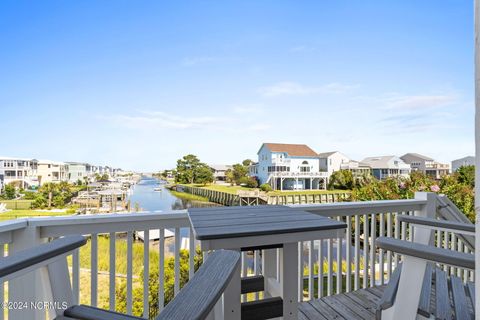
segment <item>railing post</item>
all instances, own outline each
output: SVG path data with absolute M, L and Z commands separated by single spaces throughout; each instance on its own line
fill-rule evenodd
M 33 308 L 38 303 L 49 302 L 46 298 L 51 296 L 48 274 L 46 268 L 42 268 L 31 272 L 8 282 L 8 299 L 12 306 L 8 311 L 8 318 L 19 320 L 41 320 L 45 319 L 45 310 Z M 14 254 L 19 251 L 39 245 L 43 242 L 40 236 L 40 232 L 39 228 L 33 227 L 26 227 L 26 228 L 14 231 L 12 234 L 12 242 L 9 249 L 10 249 L 9 255 Z

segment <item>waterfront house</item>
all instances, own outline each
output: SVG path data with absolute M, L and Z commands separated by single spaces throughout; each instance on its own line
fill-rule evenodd
M 320 171 L 325 172 L 327 172 L 329 177 L 331 176 L 333 172 L 341 170 L 342 163 L 343 164 L 347 164 L 350 160 L 347 156 L 342 153 L 338 151 L 334 151 L 332 152 L 327 152 L 318 154 L 320 167 Z
M 38 167 L 37 171 L 39 184 L 41 185 L 48 182 L 56 182 L 67 181 L 68 179 L 67 165 L 63 162 L 59 162 L 48 160 L 38 160 Z
M 475 157 L 473 156 L 467 156 L 462 158 L 454 160 L 453 159 L 451 166 L 452 172 L 453 172 L 457 171 L 460 167 L 465 166 L 471 166 L 475 165 Z
M 258 152 L 258 163 L 250 167 L 251 175 L 257 177 L 261 185 L 268 182 L 274 190 L 313 190 L 326 189 L 328 177 L 327 172 L 320 172 L 320 166 L 318 154 L 308 146 L 303 144 L 263 143 Z
M 226 174 L 227 170 L 232 169 L 233 166 L 231 165 L 224 165 L 212 164 L 214 165 L 209 165 L 213 173 L 214 180 L 215 184 L 217 182 L 225 182 L 226 180 Z
M 372 168 L 367 164 L 359 161 L 351 160 L 350 161 L 341 163 L 340 166 L 340 170 L 347 170 L 351 172 L 352 172 L 353 176 L 362 176 L 367 174 L 371 174 L 371 172 Z
M 75 162 L 66 162 L 67 169 L 68 175 L 67 173 L 68 181 L 71 183 L 75 183 L 80 180 L 82 183 L 86 181 L 85 180 L 89 178 L 91 173 L 91 165 L 87 163 Z
M 39 182 L 37 178 L 37 169 L 38 161 L 34 159 L 5 157 L 0 157 L 0 180 L 2 180 L 1 186 L 6 185 L 11 183 L 18 184 L 19 187 L 26 188 L 34 187 L 38 186 Z
M 450 170 L 450 164 L 444 164 L 437 162 L 433 159 L 429 157 L 416 153 L 408 153 L 400 157 L 405 163 L 410 165 L 412 171 L 419 171 L 435 179 L 439 180 L 444 176 L 449 174 Z
M 386 179 L 390 177 L 408 177 L 410 173 L 411 169 L 410 165 L 406 163 L 401 159 L 397 156 L 391 155 L 390 156 L 386 156 L 368 157 L 362 160 L 361 162 L 371 167 L 372 169 L 372 174 L 378 179 L 382 180 Z

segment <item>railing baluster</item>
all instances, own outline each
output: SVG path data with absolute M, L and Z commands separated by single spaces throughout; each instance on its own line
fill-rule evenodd
M 380 249 L 379 252 L 379 259 L 378 257 L 379 264 L 379 268 L 380 284 L 383 285 L 385 284 L 384 269 L 384 253 L 383 249 Z M 380 226 L 379 235 L 380 237 L 384 236 L 385 231 L 384 218 L 384 213 L 380 213 L 379 215 L 380 221 Z
M 177 226 L 177 228 L 175 228 L 175 241 L 174 256 L 175 254 L 174 263 L 174 294 L 175 296 L 179 293 L 180 289 L 180 239 L 181 241 L 180 234 L 180 230 Z
M 387 251 L 387 267 L 388 281 L 389 281 L 391 276 L 392 270 L 392 253 L 391 251 Z M 392 236 L 392 221 L 393 213 L 389 212 L 391 213 L 387 213 L 387 237 L 391 238 Z
M 451 234 L 451 250 L 456 251 L 457 251 L 457 238 L 455 233 L 453 231 Z M 456 273 L 457 268 L 452 266 L 451 268 L 450 266 L 450 275 L 455 275 Z
M 327 285 L 327 294 L 328 296 L 332 295 L 333 287 L 333 276 L 332 278 L 333 270 L 333 240 L 331 239 L 327 239 L 328 248 L 327 249 L 328 268 Z
M 158 243 L 159 249 L 158 247 L 159 253 L 159 285 L 158 290 L 159 312 L 163 310 L 164 306 L 165 295 L 164 290 L 164 282 L 165 252 L 165 239 L 164 237 L 165 231 L 164 227 L 159 230 L 159 245 Z
M 256 275 L 256 276 L 260 274 L 260 257 L 259 250 L 254 250 L 254 275 Z M 259 298 L 259 292 L 255 292 L 255 300 L 258 300 Z
M 144 259 L 143 281 L 143 317 L 145 318 L 149 318 L 149 241 L 150 243 L 149 236 L 149 230 L 145 230 L 144 233 L 144 248 L 143 256 L 144 254 L 143 261 Z
M 79 304 L 80 291 L 80 285 L 79 287 L 80 281 L 79 282 L 80 277 L 79 256 L 79 249 L 77 249 L 73 252 L 72 257 L 72 285 L 73 303 L 75 304 Z M 3 251 L 2 249 L 2 253 L 3 255 Z
M 449 249 L 449 234 L 446 230 L 444 233 L 444 247 L 445 249 Z M 446 272 L 448 272 L 448 267 L 445 263 L 443 268 L 444 268 L 445 273 Z
M 109 236 L 110 237 L 109 242 L 109 249 L 110 253 L 109 268 L 110 268 L 109 273 L 109 309 L 112 311 L 116 310 L 115 309 L 115 292 L 116 270 L 116 236 L 115 232 L 111 232 Z
M 351 290 L 351 236 L 352 232 L 351 223 L 351 218 L 350 216 L 346 216 L 347 230 L 345 239 L 346 255 L 346 292 L 350 292 Z
M 189 280 L 190 278 L 191 280 L 194 275 L 194 266 L 195 248 L 195 242 L 194 238 L 193 229 L 191 228 L 189 228 Z
M 336 285 L 336 294 L 340 294 L 342 290 L 342 238 L 338 237 L 337 240 L 337 266 Z M 336 219 L 341 222 L 341 217 L 340 216 Z
M 463 244 L 461 241 L 461 240 L 458 236 L 457 243 L 457 247 L 459 252 L 463 252 L 464 251 Z M 461 268 L 457 268 L 457 277 L 463 278 L 462 277 L 463 272 L 462 271 L 466 269 L 461 270 L 463 269 Z
M 309 242 L 309 246 L 308 265 L 308 273 L 309 271 L 308 280 L 308 300 L 310 300 L 314 299 L 314 275 L 313 260 L 314 242 L 313 240 Z
M 95 233 L 91 235 L 91 301 L 90 305 L 96 307 L 98 298 L 97 294 L 98 290 L 98 241 L 97 234 Z
M 469 269 L 468 271 L 468 269 L 464 269 L 463 276 L 463 281 L 466 282 L 467 282 L 469 277 L 468 274 Z M 464 251 L 464 253 L 470 253 L 470 251 L 467 246 L 468 245 L 463 244 L 463 241 L 462 243 Z
M 297 287 L 298 293 L 298 298 L 299 302 L 303 302 L 303 275 L 304 277 L 303 270 L 303 242 L 299 242 L 298 245 L 298 289 Z M 277 279 L 279 276 L 279 270 L 278 268 L 280 264 L 278 250 L 277 253 Z
M 367 288 L 368 284 L 369 258 L 368 260 L 369 250 L 369 230 L 368 215 L 364 215 L 364 234 L 363 232 L 364 238 L 363 257 L 364 261 L 363 274 L 363 288 Z
M 324 265 L 323 267 L 324 262 L 323 255 L 323 240 L 319 240 L 318 257 L 318 262 L 319 266 L 318 271 L 318 283 L 317 288 L 318 292 L 317 295 L 320 299 L 323 295 L 323 287 L 324 289 L 323 283 Z
M 354 217 L 355 221 L 355 237 L 354 241 L 355 253 L 355 260 L 354 271 L 355 275 L 354 282 L 354 289 L 357 290 L 360 288 L 360 231 L 361 233 L 360 226 L 360 217 L 361 216 L 357 215 Z
M 407 240 L 407 233 L 406 235 L 407 226 L 405 222 L 401 222 L 401 240 Z M 405 213 L 402 212 L 403 216 Z
M 398 216 L 400 215 L 400 212 L 396 212 L 395 214 L 394 221 L 394 237 L 399 240 L 400 224 L 398 220 Z M 398 253 L 394 253 L 394 262 L 395 270 L 398 265 L 398 259 L 399 261 Z
M 412 224 L 409 224 L 409 228 L 408 229 L 409 233 L 408 237 L 409 241 L 413 242 L 414 241 L 414 237 L 413 226 Z M 415 215 L 414 214 L 414 212 L 412 211 L 408 211 L 407 214 L 411 216 Z
M 241 277 L 246 277 L 247 275 L 246 268 L 247 270 L 246 261 L 246 252 L 244 251 L 242 252 L 241 253 Z M 247 294 L 241 294 L 241 301 L 244 302 L 247 300 Z
M 371 220 L 371 228 L 370 237 L 371 241 L 370 246 L 370 287 L 372 287 L 375 285 L 376 273 L 376 249 L 375 245 L 376 231 L 376 215 L 372 213 Z
M 132 297 L 133 283 L 132 285 L 133 257 L 133 232 L 128 230 L 127 235 L 127 281 L 126 285 L 127 291 L 127 298 L 126 302 L 127 310 L 127 314 L 131 315 L 132 313 L 133 300 Z

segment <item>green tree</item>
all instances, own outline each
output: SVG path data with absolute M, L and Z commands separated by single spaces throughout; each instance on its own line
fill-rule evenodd
M 197 168 L 195 174 L 195 183 L 204 184 L 210 183 L 214 181 L 213 173 L 210 167 L 206 166 L 207 165 L 202 165 Z
M 242 161 L 242 165 L 246 167 L 248 167 L 254 162 L 250 159 L 246 159 Z
M 226 180 L 226 182 L 231 183 L 229 184 L 233 185 L 235 181 L 234 178 L 233 170 L 232 169 L 228 169 L 225 174 Z
M 354 178 L 352 172 L 348 170 L 339 170 L 339 171 L 332 172 L 334 173 L 330 176 L 328 188 L 331 189 L 349 190 L 353 189 L 353 188 L 355 184 Z
M 242 183 L 245 183 L 245 179 L 248 175 L 248 167 L 242 164 L 234 164 L 233 167 L 233 179 L 237 185 Z M 243 182 L 242 181 L 243 178 Z
M 15 199 L 16 197 L 16 190 L 15 186 L 11 185 L 12 184 L 8 184 L 4 187 L 4 191 L 5 197 L 7 200 Z
M 473 189 L 475 184 L 474 182 L 475 176 L 475 166 L 471 165 L 469 166 L 462 166 L 457 170 L 456 174 L 458 175 L 458 179 L 459 183 L 460 183 L 471 186 Z
M 177 165 L 176 170 L 175 181 L 178 183 L 194 183 L 195 178 L 195 174 L 197 170 L 201 165 L 199 158 L 194 155 L 190 154 L 185 156 L 181 159 L 177 160 Z

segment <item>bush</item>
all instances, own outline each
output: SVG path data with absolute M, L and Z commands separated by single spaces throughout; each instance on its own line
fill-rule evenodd
M 241 177 L 238 181 L 237 183 L 248 188 L 254 188 L 258 187 L 258 181 L 253 177 Z
M 265 183 L 261 185 L 260 184 L 260 189 L 263 191 L 268 192 L 273 190 L 271 186 L 269 184 Z

